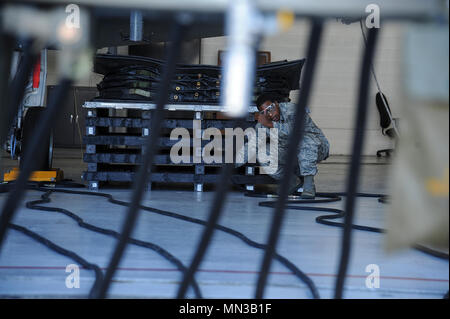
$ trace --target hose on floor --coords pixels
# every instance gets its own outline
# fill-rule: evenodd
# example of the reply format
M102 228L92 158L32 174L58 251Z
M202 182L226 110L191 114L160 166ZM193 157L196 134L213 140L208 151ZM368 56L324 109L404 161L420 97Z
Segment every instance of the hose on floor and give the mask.
M39 204L50 203L50 196L54 190L48 190L42 195L40 200L30 201L26 203L26 207L30 209L37 210L62 213L75 221L80 227L99 233L113 237L117 239L120 238L120 233L111 229L99 227L84 221L81 217L66 209L57 207L40 206ZM136 239L129 237L128 243L141 247L150 249L154 251L174 265L182 272L186 271L186 268L180 260L159 245L146 241ZM202 298L202 296L198 283L194 280L192 281L195 298Z
M127 207L131 204L128 202L115 199L111 194L98 192L83 191L79 191L55 187L50 188L44 187L40 187L35 184L30 184L29 189L43 192L60 193L79 195L83 195L106 198L108 202L113 204ZM303 283L307 286L310 291L313 298L318 299L320 298L317 288L311 278L303 272L291 261L287 258L275 252L274 258L284 266ZM173 218L195 224L205 226L207 225L207 221L176 213L151 207L141 205L139 209L149 212ZM218 224L216 224L215 229L236 237L251 247L264 250L266 245L254 241L240 232L234 229ZM0 184L0 193L8 191L8 184ZM27 205L31 205L35 206L38 202L28 202ZM79 217L70 212L74 218ZM50 194L45 198L49 199ZM54 209L50 207L44 207L47 208Z
M78 263L83 267L87 269L95 271L95 281L93 287L93 289L99 286L103 279L103 273L98 265L89 262L74 252L70 250L64 248L58 245L46 238L38 234L23 226L11 223L10 222L9 227L10 228L17 231L35 240L40 243L59 254L67 257L73 260Z
M44 192L40 200L32 201L26 203L27 208L39 210L60 212L75 220L79 226L90 230L115 237L119 236L117 232L87 223L77 215L63 208L40 206L38 204L49 202L51 193L60 193L101 197L106 199L110 203L122 206L129 206L128 202L115 199L111 194L98 192L80 191L65 189L66 185L73 187L80 187L84 184L66 182L61 184L55 184L50 188L41 186L51 184L41 183L29 183L29 189ZM343 227L343 223L330 221L330 220L344 217L345 211L333 208L312 206L302 206L306 204L340 202L345 193L338 192L328 193L317 193L317 199L305 200L298 200L299 196L290 196L286 204L286 209L305 211L315 211L331 213L333 215L321 215L316 218L316 222L320 224L337 227ZM11 224L11 228L37 240L56 252L68 257L74 260L87 269L96 270L96 284L103 277L95 267L96 265L91 264L72 252L56 245L47 239L34 233L22 226ZM286 267L300 280L306 284L314 298L321 298L313 281L287 258L276 253L274 258ZM172 255L155 244L131 238L130 243L153 250L174 264L181 271L185 271L185 266ZM147 206L140 206L142 210L177 219L205 226L207 221ZM266 245L253 241L243 234L231 228L216 224L216 229L238 238L248 245L255 248L264 249ZM448 260L449 255L417 244L414 248L435 257ZM357 197L377 198L379 202L386 202L387 196L382 194L356 193ZM258 198L277 198L275 194L252 192L246 192L244 196ZM384 229L369 226L353 225L354 229L379 233L385 233ZM257 204L262 207L273 207L275 201L262 201ZM0 184L0 193L9 191L12 183L7 184ZM194 279L193 288L197 298L201 298L201 293Z
M290 200L286 201L286 209L290 209L302 211L314 211L330 213L332 214L322 215L316 217L315 221L320 224L342 228L346 225L341 222L337 222L329 221L334 219L345 218L346 214L344 210L333 208L310 206L298 206L298 204L319 203L327 203L340 201L347 193L335 192L331 192L327 193L317 193L316 196L320 199L308 199L296 200L301 194L290 196ZM445 260L449 260L449 254L429 248L419 244L415 244L412 248L431 256ZM355 193L355 197L377 198L379 203L389 203L388 195L370 193ZM385 233L386 229L362 225L351 224L351 229L380 233ZM248 191L244 195L248 197L267 198L276 198L278 195L265 193ZM274 208L277 202L275 201L263 201L258 203L258 206L265 207ZM448 291L444 298L448 300Z
M77 183L66 181L51 184L43 182L29 182L29 190L35 190L44 192L40 200L26 202L26 207L33 210L56 212L61 213L76 221L79 226L92 231L117 238L121 235L113 230L99 227L84 221L81 217L66 209L57 207L39 206L42 204L51 202L50 195L54 192L58 192L58 189L68 187L86 187L82 184ZM85 268L95 271L96 280L90 292L91 297L93 292L97 288L103 278L103 274L98 265L91 264L75 253L60 246L22 226L14 224L10 224L10 228L20 232L36 240L57 253L70 258L81 265ZM184 272L186 268L181 261L159 245L146 241L130 238L128 243L141 247L151 249L176 266L180 271ZM202 294L197 282L194 280L192 282L195 298L202 298ZM12 183L0 184L0 193L8 192ZM50 186L52 189L42 187L42 185Z
M298 204L319 203L327 203L339 201L347 194L339 192L330 192L328 193L317 193L316 196L320 199L306 200L294 200L300 196L290 196L291 200L286 201L286 208L288 209L304 211L315 211L331 213L331 215L321 215L316 217L315 221L320 224L343 228L345 223L330 221L335 219L344 218L346 215L344 210L333 208L310 206L298 206ZM437 258L449 260L449 255L443 252L434 250L422 245L417 244L412 247L417 250ZM379 203L388 203L388 195L369 193L355 193L356 197L377 198ZM386 229L368 226L352 224L351 229L380 233L385 233ZM246 192L244 195L248 197L267 198L276 198L278 195L264 193L252 192ZM272 208L276 205L276 201L263 201L258 203L259 206Z

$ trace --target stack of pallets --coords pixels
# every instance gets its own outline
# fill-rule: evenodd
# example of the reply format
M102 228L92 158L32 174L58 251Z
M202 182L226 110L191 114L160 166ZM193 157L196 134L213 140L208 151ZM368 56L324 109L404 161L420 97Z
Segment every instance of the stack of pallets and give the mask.
M91 101L84 104L87 109L85 145L86 149L84 160L87 164L87 170L83 174L83 179L89 182L89 189L98 189L100 185L109 182L132 182L137 171L137 166L141 163L146 139L150 132L149 130L154 104ZM192 183L196 191L203 191L203 185L213 183L217 180L221 163L206 164L201 157L199 162L194 162L193 154L201 154L201 148L196 150L193 140L193 119L199 122L202 129L213 127L223 131L227 127L232 127L234 121L222 118L219 106L191 105L168 105L168 110L159 141L159 151L154 161L154 165L148 187L150 189L152 183ZM181 140L170 140L170 131L178 127L186 128L190 133L190 150L191 160L187 163L172 163L170 156L170 150L172 146ZM254 184L270 183L271 179L264 175L256 175L255 166L245 166L237 169L232 179L234 183L245 185L247 189L253 189ZM255 124L250 117L246 123L247 127ZM202 141L200 145L203 146L210 141Z
M88 109L86 123L86 135L83 140L87 148L83 159L89 167L82 177L88 182L91 189L98 189L101 182L132 182L142 158L146 137L150 134L152 110L154 106L155 98L159 91L163 61L145 57L105 55L96 55L94 72L104 75L103 79L97 86L100 95L93 100L85 103L84 107ZM159 142L160 150L155 159L150 181L148 187L152 182L173 183L192 183L196 191L202 191L204 184L213 183L217 180L220 163L206 164L201 156L202 146L210 141L202 141L200 145L193 143L193 120L203 128L213 127L222 130L233 127L233 121L224 117L220 105L221 67L206 65L185 65L179 64L176 68L175 77L171 84L167 107L169 111L163 126ZM257 68L253 94L253 101L262 93L275 94L280 101L289 101L289 92L298 88L301 70L305 59L292 61L283 61L266 64ZM200 161L193 160L186 163L174 163L170 157L170 149L178 140L170 140L170 131L177 127L187 128L190 133L190 154L191 158L200 156ZM266 175L257 175L253 166L245 166L238 169L236 175L230 177L235 184L246 185L247 189L252 189L254 184L274 182ZM252 126L255 122L251 115L245 125Z

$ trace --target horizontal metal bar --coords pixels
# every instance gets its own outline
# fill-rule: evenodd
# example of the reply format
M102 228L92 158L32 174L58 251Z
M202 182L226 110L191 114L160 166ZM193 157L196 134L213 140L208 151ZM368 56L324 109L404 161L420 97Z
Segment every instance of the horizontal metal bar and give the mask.
M124 109L131 109L150 110L155 109L155 104L151 103L139 102L116 102L94 101L86 101L83 106L85 108L93 108ZM224 107L220 105L212 105L190 104L166 104L165 108L170 111L207 111L224 112ZM249 113L258 112L256 106L249 106Z
M151 120L142 119L136 118L114 117L87 117L86 120L86 126L107 127L117 127L140 128L146 128L150 126ZM193 129L193 119L166 119L163 124L163 128L173 129L178 127L182 127L188 129ZM205 120L205 119L201 121L202 129L213 127L219 129L230 128L233 126L229 123L234 120ZM253 121L248 121L242 128L244 129L248 127L253 126Z
M293 12L298 16L310 16L333 17L343 16L356 18L366 15L365 8L370 4L375 3L381 8L381 19L401 19L420 20L431 19L443 14L444 5L444 1L438 0L379 0L375 1L371 0L282 0L275 1L271 0L254 0L255 7L263 11L268 11L289 10ZM106 0L102 1L94 0L77 0L76 4L97 7L126 8L149 10L174 11L207 12L226 12L230 1L226 0L154 0L150 1L146 0ZM65 0L32 0L22 2L54 4L68 4Z
M130 152L128 153L111 153L84 153L83 159L85 163L110 164L125 164L138 165L142 163L142 155L135 152L135 153ZM192 156L189 157L189 163L173 163L169 154L159 154L155 156L155 165L185 166L195 166L200 164L204 166L211 167L218 167L222 165L225 161L225 154L222 154L220 163L207 163L202 159L200 159L200 163L194 163Z
M216 174L212 174L198 175L190 173L160 173L156 172L151 175L151 182L182 183L215 183L220 176ZM131 182L134 180L135 172L107 172L103 171L97 172L86 172L83 173L83 179L87 181L100 181L105 182L109 181L118 182ZM270 184L274 181L267 175L243 176L245 175L233 175L233 180L238 184Z
M89 145L115 145L138 146L142 146L145 144L146 136L118 135L92 135L83 137L83 143ZM182 146L193 147L192 139L187 140L181 139L172 140L168 137L161 137L158 142L160 147L165 148L171 147L175 145ZM210 140L205 140L201 139L200 144L202 147L210 143ZM226 136L222 136L222 144L224 141Z

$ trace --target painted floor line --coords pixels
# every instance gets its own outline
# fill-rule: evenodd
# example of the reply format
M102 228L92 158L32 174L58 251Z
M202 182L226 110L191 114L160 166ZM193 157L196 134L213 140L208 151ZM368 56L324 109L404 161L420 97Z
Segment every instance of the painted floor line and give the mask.
M11 270L65 270L66 268L62 266L0 266L0 269ZM380 279L389 279L396 280L415 281L438 282L449 282L449 279L429 278L411 277L389 276L380 276ZM136 271L159 272L178 272L179 270L175 268L148 268L126 267L120 267L116 270L127 271ZM244 270L233 270L211 269L199 269L198 272L217 273L249 274L258 274L258 271ZM336 277L336 274L310 273L305 274L312 277ZM290 272L270 272L270 274L275 275L294 275ZM348 278L367 278L367 275L347 275ZM106 270L106 268L101 268L102 270Z

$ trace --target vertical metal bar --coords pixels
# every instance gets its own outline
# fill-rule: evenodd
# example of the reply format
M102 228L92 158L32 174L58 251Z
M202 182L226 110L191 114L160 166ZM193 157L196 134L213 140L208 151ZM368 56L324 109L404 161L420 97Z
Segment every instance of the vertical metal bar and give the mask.
M143 158L143 162L135 176L135 181L133 188L132 200L127 212L126 218L122 226L121 237L118 242L108 266L103 282L98 291L93 294L93 298L105 298L112 279L122 257L129 239L133 231L138 214L146 183L150 178L151 172L149 172L153 164L154 157L158 150L158 141L160 132L164 118L164 107L168 99L171 81L175 73L176 65L180 49L182 38L189 20L189 16L183 15L179 15L174 23L171 38L171 43L164 68L159 94L157 98L156 108L152 117L150 133L145 145L145 152Z
M36 132L33 136L28 147L25 151L24 164L21 169L19 177L14 183L14 185L3 207L0 222L0 250L5 237L6 231L21 200L25 194L28 180L35 167L36 163L35 159L40 157L40 152L49 150L42 150L41 146L43 137L48 135L57 115L57 111L61 109L60 105L62 104L71 85L72 81L68 79L62 79L55 92L55 96L51 100L45 111L40 119L40 125L36 128Z
M200 241L198 245L193 259L188 269L185 273L177 294L178 299L184 298L187 290L192 281L197 270L206 252L212 237L215 228L217 224L224 205L229 187L229 178L232 174L234 169L234 164L227 163L222 167L220 176L217 183L217 187L211 208L208 220Z
M136 41L134 42L142 41L143 39L143 19L142 12L137 10L133 10L130 14L130 41Z
M360 165L364 139L364 131L366 126L368 97L370 80L370 72L375 50L378 32L378 28L372 28L369 32L361 68L357 115L355 121L355 132L352 151L352 158L348 177L347 184L344 224L339 268L336 281L334 298L338 299L342 298L344 284L350 257L351 243L351 234L354 215L354 206L360 171Z
M259 275L255 294L255 298L262 299L273 257L275 252L281 229L284 216L285 205L288 195L289 180L294 173L294 168L297 158L297 151L303 136L305 112L312 86L315 65L319 51L320 41L322 35L323 23L319 18L312 21L312 29L310 34L304 76L300 94L296 109L295 119L293 128L289 138L289 143L286 164L283 178L279 185L280 189L279 197L276 204L272 221L269 237ZM318 298L319 296L316 290L313 297Z
M234 163L225 163L222 167L221 172L216 184L217 188L210 211L206 227L198 244L195 253L188 270L185 273L177 294L177 298L184 298L188 288L206 253L214 232L214 230L218 222L223 209L229 187L230 177L234 170ZM237 18L242 12L247 13L251 11L248 7L246 2L238 8L233 7L232 13L227 18L227 28L229 29L237 21L241 21ZM253 62L249 67L254 69L247 69L248 77L244 80L249 80L248 85L252 86L253 78L256 71L256 66ZM245 118L238 112L234 116L238 119L233 123L233 127L242 127L245 123ZM260 41L255 41L251 48L247 48L248 43L244 41L245 45L241 43L238 44L244 47L246 54L248 49L253 51L255 56ZM245 35L240 33L238 37L240 41L244 38L248 41L253 40L252 36L247 27ZM226 107L230 107L226 99L223 102ZM231 38L235 38L236 34L229 32ZM231 53L234 50L230 48Z
M8 103L6 103L9 90L8 90L11 67L13 52L13 48L14 42L12 38L6 34L0 33L0 114L3 114L0 117L0 145L3 144L4 140L8 134L9 129L11 122L6 115L10 106Z

